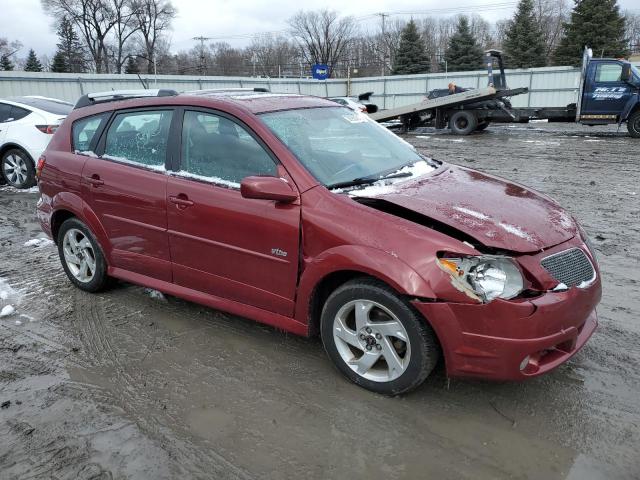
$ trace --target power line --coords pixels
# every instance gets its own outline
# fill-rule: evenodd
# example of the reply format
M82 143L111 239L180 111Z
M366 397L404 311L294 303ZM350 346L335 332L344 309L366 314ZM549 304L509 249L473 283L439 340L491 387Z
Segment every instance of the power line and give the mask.
M406 11L393 11L374 13L353 17L355 21L361 22L382 16L387 17L391 16L414 15L439 15L481 12L509 9L514 8L518 5L518 1L511 1L509 2L498 2L474 5L445 7L426 10ZM290 29L277 30L238 34L234 34L219 36L206 37L205 40L228 40L249 39L264 35L276 35L289 33ZM202 37L195 37L194 40L198 40Z
M206 58L205 53L204 42L212 39L211 37L197 36L199 37L194 37L191 39L198 41L200 41L200 71L201 75L205 75L206 71Z

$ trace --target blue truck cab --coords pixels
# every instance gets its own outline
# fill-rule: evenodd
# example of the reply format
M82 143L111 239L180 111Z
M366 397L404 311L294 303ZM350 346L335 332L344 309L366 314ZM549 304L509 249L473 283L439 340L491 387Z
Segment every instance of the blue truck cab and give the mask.
M593 59L591 49L586 48L583 57L580 82L579 99L577 103L577 110L576 121L584 125L621 124L626 122L629 133L632 137L640 138L640 71L628 61L620 59L599 58Z

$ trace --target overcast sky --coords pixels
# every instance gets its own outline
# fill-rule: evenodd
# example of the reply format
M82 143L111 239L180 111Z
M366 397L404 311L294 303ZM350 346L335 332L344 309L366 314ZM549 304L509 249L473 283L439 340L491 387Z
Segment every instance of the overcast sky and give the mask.
M517 0L461 0L456 3L437 0L309 0L302 2L291 0L173 0L178 12L170 36L173 51L190 49L194 45L193 36L215 37L216 41L225 41L235 46L245 46L250 42L245 38L231 38L235 36L261 32L280 31L287 29L286 21L302 6L306 9L330 8L338 11L342 14L363 17L379 12L407 12L394 18L424 16L417 12L424 12L439 16L454 15L458 13L477 13L490 21L510 17L514 10ZM53 18L45 13L39 0L0 0L0 37L21 41L23 48L19 55L24 57L31 47L39 54L53 55L57 39L52 26ZM379 21L375 16L358 20L363 30L374 31ZM618 0L621 8L640 12L638 0ZM444 10L451 5L456 11Z

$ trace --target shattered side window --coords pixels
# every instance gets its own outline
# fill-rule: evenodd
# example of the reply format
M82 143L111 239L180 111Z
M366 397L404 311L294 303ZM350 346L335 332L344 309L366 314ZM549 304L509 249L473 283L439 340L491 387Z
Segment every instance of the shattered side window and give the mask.
M73 123L72 130L72 138L73 150L77 152L85 152L91 150L91 145L95 135L102 124L108 117L108 113L102 114L80 119Z
M164 169L170 125L173 111L169 110L156 111L130 112L118 114L110 126L107 134L103 158L130 163L134 163L157 169Z

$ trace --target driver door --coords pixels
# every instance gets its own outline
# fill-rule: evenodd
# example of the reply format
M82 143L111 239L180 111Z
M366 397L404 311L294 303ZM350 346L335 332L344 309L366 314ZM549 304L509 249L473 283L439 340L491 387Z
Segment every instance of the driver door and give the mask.
M605 62L599 62L591 64L591 70L588 75L589 80L583 96L582 116L587 115L607 116L602 118L618 119L624 109L632 94L632 89L629 84L621 80L623 67L621 63L615 61Z
M295 186L275 157L250 129L225 114L203 110L186 110L182 121L179 171L169 177L167 189L169 238L174 282L179 285L288 316L293 314L298 271L300 230L300 203L284 204L269 200L247 199L240 194L240 183L246 176L257 175L279 176Z

